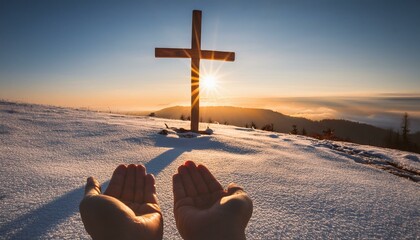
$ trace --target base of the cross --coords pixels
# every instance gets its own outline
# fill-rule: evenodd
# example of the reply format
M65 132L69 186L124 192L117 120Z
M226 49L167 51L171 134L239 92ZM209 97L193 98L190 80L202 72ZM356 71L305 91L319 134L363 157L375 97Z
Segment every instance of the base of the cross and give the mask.
M199 134L206 134L207 130L203 131L199 131L199 122L200 96L199 92L200 70L200 59L214 60L231 61L235 60L235 52L228 52L205 50L201 50L201 29L202 11L198 10L193 10L192 27L192 31L191 48L155 48L155 57L172 58L191 58L191 127L191 132Z
M211 135L213 134L213 130L209 128L203 131L197 131L197 132L183 128L170 127L166 124L165 123L166 127L167 128L162 130L158 133L163 135L176 134L180 136L184 136L184 135L190 138L191 136L198 135Z

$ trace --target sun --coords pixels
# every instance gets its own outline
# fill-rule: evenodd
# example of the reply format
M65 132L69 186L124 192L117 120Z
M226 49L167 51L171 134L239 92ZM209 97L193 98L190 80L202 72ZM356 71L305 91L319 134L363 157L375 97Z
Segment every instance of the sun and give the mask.
M215 91L217 88L218 82L216 76L212 75L204 75L201 80L200 83L201 87L202 85L203 90L211 92L211 91Z

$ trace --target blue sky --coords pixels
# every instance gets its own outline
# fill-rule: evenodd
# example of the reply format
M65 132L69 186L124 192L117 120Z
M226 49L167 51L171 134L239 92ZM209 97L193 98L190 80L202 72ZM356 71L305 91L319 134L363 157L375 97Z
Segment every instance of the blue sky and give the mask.
M0 98L20 101L79 107L123 109L155 109L176 104L188 105L190 97L190 63L188 59L154 59L154 47L191 47L191 16L193 8L203 10L202 49L236 52L236 62L202 61L202 73L215 74L218 80L218 91L202 92L202 104L243 105L238 99L253 99L315 97L329 98L332 103L336 97L348 96L363 98L386 95L420 97L420 5L418 1L244 1L39 1L0 1ZM420 110L411 111L416 116ZM388 109L393 112L399 109Z

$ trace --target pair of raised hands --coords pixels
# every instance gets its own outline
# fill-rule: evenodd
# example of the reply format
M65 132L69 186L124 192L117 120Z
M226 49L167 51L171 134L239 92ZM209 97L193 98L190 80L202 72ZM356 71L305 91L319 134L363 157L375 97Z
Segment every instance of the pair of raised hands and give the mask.
M121 165L116 168L106 191L102 195L98 181L91 177L87 179L84 198L80 204L80 212L84 226L93 239L162 239L163 233L163 220L157 197L154 176L146 173L145 166L132 164L127 166ZM218 181L204 165L196 165L193 161L188 161L183 165L179 166L178 173L173 175L174 215L179 233L185 239L245 239L245 228L252 214L253 205L251 200L241 187L231 183L225 191Z

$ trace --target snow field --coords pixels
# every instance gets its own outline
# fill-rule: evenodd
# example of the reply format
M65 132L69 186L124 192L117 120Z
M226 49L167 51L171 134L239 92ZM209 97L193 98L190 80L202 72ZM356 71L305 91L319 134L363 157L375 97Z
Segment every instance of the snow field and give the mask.
M420 184L376 167L389 161L412 171L420 171L420 155L411 153L347 143L319 141L305 137L220 125L209 125L214 131L213 135L188 139L170 135L166 136L157 134L165 125L188 128L189 122L145 117L126 116L44 106L0 102L0 197L0 239L90 239L83 227L78 211L78 205L83 196L83 188L87 177L93 175L102 183L106 183L117 165L123 163L144 164L156 177L158 194L164 217L164 239L181 239L177 232L173 215L172 177L178 166L187 160L193 160L206 165L225 187L229 182L235 182L243 186L254 202L254 212L246 231L248 239L323 239L328 238L351 239L415 239L420 237ZM369 161L374 164L361 164Z

